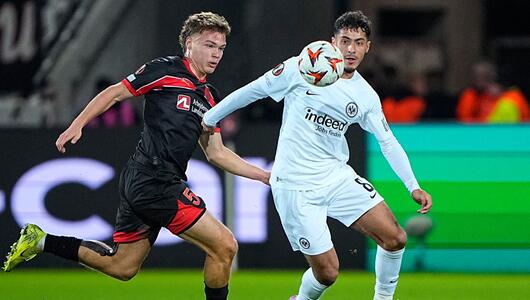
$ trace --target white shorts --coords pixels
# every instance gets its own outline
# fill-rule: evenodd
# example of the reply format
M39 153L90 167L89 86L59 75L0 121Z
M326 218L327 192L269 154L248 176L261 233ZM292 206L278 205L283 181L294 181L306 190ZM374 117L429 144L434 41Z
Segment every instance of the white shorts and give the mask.
M334 218L348 227L369 210L384 199L367 180L355 173L351 167L347 166L338 171L330 182L329 186L315 190L292 190L271 186L275 205L280 217L282 225L292 247L293 251L299 251L308 255L316 255L321 254L333 248L330 232L327 223L327 217Z

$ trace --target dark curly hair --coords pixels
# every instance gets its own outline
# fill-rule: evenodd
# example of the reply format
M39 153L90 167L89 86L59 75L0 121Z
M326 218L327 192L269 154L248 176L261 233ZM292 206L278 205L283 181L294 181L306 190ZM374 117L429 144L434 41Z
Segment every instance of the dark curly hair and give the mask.
M217 32L224 33L227 37L230 33L232 29L224 17L215 13L209 12L201 12L189 16L183 25L179 37L179 41L184 54L186 51L186 47L185 43L187 38L192 35L196 33L200 33L206 30L212 30Z
M338 18L336 20L334 24L334 34L338 34L341 29L355 29L360 28L366 35L368 39L371 33L371 23L367 17L361 10L357 10L355 11L350 11L343 14Z

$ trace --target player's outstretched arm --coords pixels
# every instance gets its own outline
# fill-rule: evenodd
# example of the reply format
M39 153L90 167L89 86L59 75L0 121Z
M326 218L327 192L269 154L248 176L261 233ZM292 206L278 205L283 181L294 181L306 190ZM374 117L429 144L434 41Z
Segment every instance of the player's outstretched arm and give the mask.
M416 201L420 206L421 204L421 208L417 210L417 212L423 214L427 213L431 210L432 206L432 198L430 194L425 191L421 189L417 189L412 192L411 196L415 202Z
M259 181L265 184L269 185L270 173L245 161L238 155L223 145L221 134L218 132L212 134L205 132L200 137L199 142L209 162L224 170L236 175Z
M110 86L101 92L92 99L78 116L74 120L71 124L58 138L55 143L58 150L63 153L66 151L65 144L70 141L73 145L82 137L82 130L85 125L97 116L107 110L117 102L133 96L122 82Z

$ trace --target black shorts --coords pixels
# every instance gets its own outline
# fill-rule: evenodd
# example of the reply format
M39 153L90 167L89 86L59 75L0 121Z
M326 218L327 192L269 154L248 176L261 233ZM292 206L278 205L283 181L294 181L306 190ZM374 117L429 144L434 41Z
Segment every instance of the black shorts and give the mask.
M175 174L161 168L140 163L131 158L121 173L119 182L120 202L116 218L115 232L112 237L115 243L126 243L148 238L151 244L155 242L161 227L165 227L174 234L177 235L185 231L195 224L202 216L207 211L203 199L194 194L185 183L178 178Z

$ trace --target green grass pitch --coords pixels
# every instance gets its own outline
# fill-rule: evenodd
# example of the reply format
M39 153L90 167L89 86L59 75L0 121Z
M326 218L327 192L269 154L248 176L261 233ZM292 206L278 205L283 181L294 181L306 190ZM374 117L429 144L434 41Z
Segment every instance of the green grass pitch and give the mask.
M91 271L83 270L36 270L21 268L8 273L0 273L0 299L91 299L203 299L202 273L198 270L143 270L130 282L121 282ZM435 300L460 299L471 300L500 299L504 300L519 299L530 299L530 274L473 274L403 273L400 278L400 282L394 298L402 300L426 299ZM231 281L229 299L274 299L287 300L289 296L296 293L302 271L263 271L243 270L234 273ZM372 299L374 275L366 272L351 272L343 271L334 286L327 291L321 299Z

